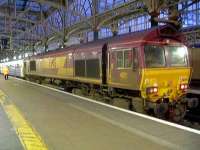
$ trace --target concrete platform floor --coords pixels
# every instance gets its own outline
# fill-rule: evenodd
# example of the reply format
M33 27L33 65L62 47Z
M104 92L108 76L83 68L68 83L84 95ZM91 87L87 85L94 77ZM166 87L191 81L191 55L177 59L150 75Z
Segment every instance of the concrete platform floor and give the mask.
M176 149L185 149L198 150L200 146L200 135L166 125L124 112L93 103L62 93L21 81L11 78L6 81L0 75L0 89L6 94L8 99L18 108L29 123L40 135L43 140L46 144L49 150L134 150L142 150L149 149L147 150ZM11 126L7 126L4 132L0 132L0 140L4 139L5 143L0 142L0 150L6 150L9 141L6 138L13 140L13 145L17 147L15 150L20 149L19 142ZM9 124L4 112L0 108L0 116L2 113L5 118L1 120L0 124ZM5 136L11 132L13 134L9 137Z
M13 128L11 123L10 123L8 118L7 117L7 116L1 106L0 108L0 150L22 150L23 148Z

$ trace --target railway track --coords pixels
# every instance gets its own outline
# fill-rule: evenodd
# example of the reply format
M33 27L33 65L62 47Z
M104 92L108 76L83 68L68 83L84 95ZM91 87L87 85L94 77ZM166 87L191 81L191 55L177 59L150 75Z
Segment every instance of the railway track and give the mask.
M184 123L183 125L197 129L199 129L200 131L200 106L195 109L193 110L188 110L185 117L184 118L183 124Z

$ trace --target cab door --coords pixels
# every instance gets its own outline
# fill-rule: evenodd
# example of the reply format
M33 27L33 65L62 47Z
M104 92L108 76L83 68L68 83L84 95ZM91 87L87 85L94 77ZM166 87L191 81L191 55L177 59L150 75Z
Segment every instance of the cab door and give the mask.
M138 81L138 58L138 48L127 48L123 47L125 48L119 48L113 49L111 48L109 55L109 71L108 82L111 86L119 88L130 89L138 89L139 86Z

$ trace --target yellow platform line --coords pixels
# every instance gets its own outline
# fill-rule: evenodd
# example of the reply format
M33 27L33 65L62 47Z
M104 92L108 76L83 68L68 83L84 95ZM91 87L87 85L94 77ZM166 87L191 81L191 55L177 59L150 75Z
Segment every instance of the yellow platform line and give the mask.
M15 105L10 102L6 100L6 96L0 89L0 103L2 107L3 108L12 124L15 129L16 133L18 136L25 150L48 150L47 146L45 144L40 136L37 132L28 122L23 116L20 112Z

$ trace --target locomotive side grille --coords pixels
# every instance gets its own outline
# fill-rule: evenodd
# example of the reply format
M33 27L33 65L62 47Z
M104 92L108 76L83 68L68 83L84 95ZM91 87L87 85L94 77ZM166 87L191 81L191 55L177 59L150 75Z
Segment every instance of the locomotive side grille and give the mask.
M75 76L80 77L85 77L85 60L75 60Z
M79 77L83 77L92 78L99 79L100 77L100 64L99 59L90 59L86 60L75 60L75 76Z
M100 77L100 70L99 66L100 68L99 64L100 66L99 59L89 59L87 60L86 61L86 73L88 78L95 78L99 79Z

